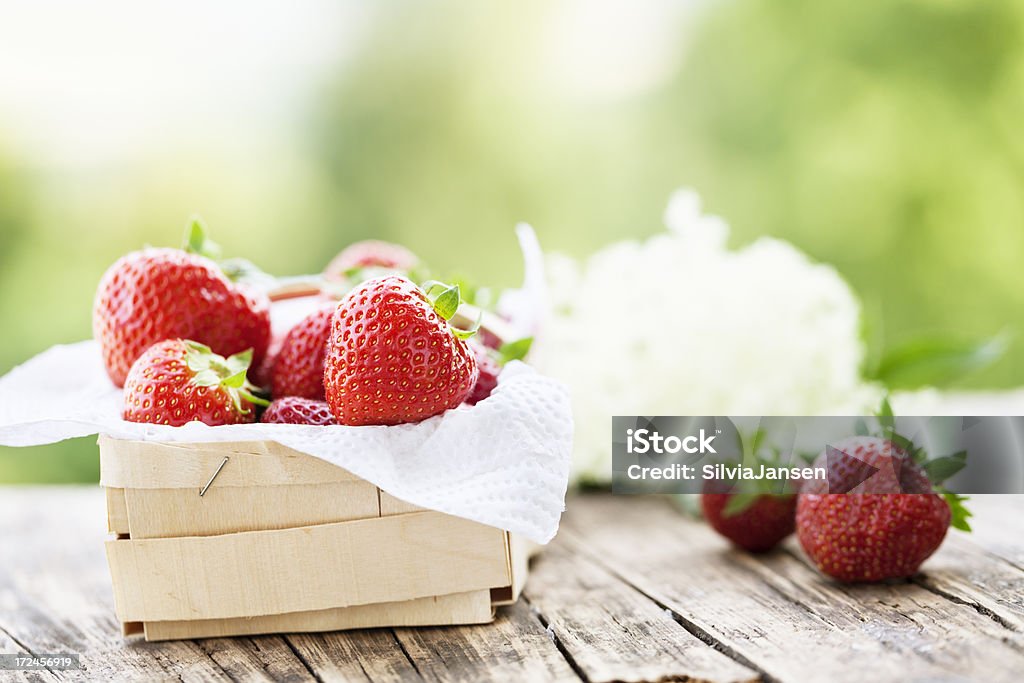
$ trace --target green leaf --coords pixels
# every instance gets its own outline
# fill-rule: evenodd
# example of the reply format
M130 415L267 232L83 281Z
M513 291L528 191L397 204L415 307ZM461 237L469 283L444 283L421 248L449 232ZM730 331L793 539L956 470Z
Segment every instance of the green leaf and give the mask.
M186 232L184 248L187 252L201 255L211 259L216 260L221 257L221 248L217 243L208 238L206 226L199 216L194 216Z
M475 335L479 330L482 322L483 312L479 311L477 319L469 329L465 330L452 326L451 327L452 333L458 338L464 340L468 339Z
M221 380L220 385L227 388L234 389L240 389L246 384L246 372L243 368L243 370L235 374L229 376Z
M226 358L225 365L228 371L232 374L236 374L240 372L244 375L251 365L254 349L250 348Z
M433 301L433 306L436 312L446 321L450 320L455 314L461 302L460 290L458 285L452 285L439 294L437 298Z
M210 387L219 385L221 383L222 379L221 375L213 369L208 368L199 371L195 374L192 380L193 383L198 386Z
M1008 335L1002 334L982 341L964 341L936 338L917 339L901 345L884 354L869 379L877 380L891 389L916 389L928 386L945 386L969 373L991 365L1005 354L1008 346Z
M892 432L895 428L895 419L888 395L884 396L877 416L880 428L885 433Z
M931 481L934 483L941 483L952 477L966 466L967 451L961 451L951 455L939 457L927 461L922 464L923 468Z
M246 381L245 385L237 392L238 396L255 405L266 407L270 405L270 401L254 392L254 387Z
M943 490L942 494L950 508L951 512L951 526L960 530L969 532L972 530L968 520L973 515L962 503L970 498Z
M533 337L525 337L520 339L502 344L498 350L499 358L499 363L504 364L513 360L521 360L526 357L530 350L533 342Z
M733 517L743 512L753 505L757 499L761 497L761 493L752 492L748 493L738 493L731 496L724 507L722 513L724 517Z
M862 418L858 418L855 423L855 434L858 436L867 436L869 433L868 427L866 421Z
M916 449L915 444L909 439L897 433L893 432L889 434L889 438L894 445L909 454L913 454Z
M425 281L420 285L420 289L428 296L432 293L432 291L438 288L448 289L450 285L434 279L430 279Z

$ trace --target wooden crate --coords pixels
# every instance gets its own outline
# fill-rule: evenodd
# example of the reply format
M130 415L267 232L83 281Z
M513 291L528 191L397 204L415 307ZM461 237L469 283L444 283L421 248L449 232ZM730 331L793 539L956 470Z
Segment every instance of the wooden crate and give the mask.
M495 606L516 602L527 575L529 558L536 546L503 530L410 505L339 467L272 442L169 444L126 441L100 437L101 483L106 492L109 531L115 536L105 544L112 577L116 613L126 635L143 634L147 640L159 640L374 627L487 623L493 619Z

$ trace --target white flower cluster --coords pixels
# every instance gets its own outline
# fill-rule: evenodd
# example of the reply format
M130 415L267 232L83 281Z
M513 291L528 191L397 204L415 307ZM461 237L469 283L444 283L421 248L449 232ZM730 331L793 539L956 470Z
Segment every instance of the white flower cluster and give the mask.
M672 196L664 218L669 230L642 243L620 242L602 249L581 264L562 256L550 256L547 262L551 307L542 324L531 359L540 370L569 384L572 394L575 428L574 476L577 480L608 481L611 475L611 415L769 415L862 414L878 404L882 390L863 381L860 370L864 350L859 334L860 307L855 296L833 267L814 263L788 242L765 237L739 250L727 249L728 227L720 218L702 215L697 194L682 190Z

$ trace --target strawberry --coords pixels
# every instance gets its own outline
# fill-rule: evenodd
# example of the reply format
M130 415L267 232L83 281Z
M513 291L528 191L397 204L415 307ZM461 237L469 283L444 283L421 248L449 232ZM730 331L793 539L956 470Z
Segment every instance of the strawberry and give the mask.
M704 516L713 529L739 547L754 553L768 552L794 531L795 523L796 495L759 494L748 500L743 499L746 494L716 493L704 492L700 498Z
M233 283L222 273L215 262L203 256L174 249L147 249L122 256L103 276L96 295L93 314L93 332L100 345L108 375L117 386L123 386L132 364L153 344L167 339L186 338L206 344L218 353L229 354L252 348L254 362L258 366L266 351L270 336L269 302L265 296Z
M488 397L497 385L501 367L491 356L483 346L476 344L470 344L478 369L478 378L471 391L464 401L472 406Z
M911 576L942 543L951 520L950 505L938 494L893 493L889 494L801 494L797 506L797 534L804 551L823 573L845 582L867 582Z
M326 401L290 396L274 400L263 414L260 421L264 423L281 423L323 426L336 424Z
M477 363L479 374L476 384L466 399L466 403L473 405L488 397L497 385L499 375L504 364L512 360L521 360L528 353L533 341L532 337L528 337L504 344L499 342L493 351L484 339L482 344L472 343L470 345Z
M330 280L345 280L350 271L357 269L376 268L407 272L416 267L419 261L416 255L401 245L377 240L366 240L352 243L333 258L324 271L325 277Z
M324 396L324 361L335 305L331 303L323 306L291 328L284 338L271 374L273 395L277 397L293 396L323 400Z
M123 418L127 421L180 426L192 421L199 421L212 426L253 422L255 418L253 404L267 405L266 401L252 394L254 388L245 378L252 359L251 349L226 358L212 352L209 347L194 341L177 339L161 341L152 346L134 362L125 381Z
M954 474L965 465L966 452L929 460L923 450L895 431L895 423L887 401L878 419L884 435L852 437L826 447L811 466L827 468L828 480L807 479L801 490L797 507L797 536L807 555L823 573L845 582L868 582L911 576L940 546L950 525L969 531L967 519L970 515L962 505L963 497L950 493L936 494L936 484Z
M269 389L272 385L273 368L284 341L285 334L274 334L269 342L267 350L259 365L255 366L250 373L252 380L256 385Z
M456 407L465 400L477 380L478 368L472 352L463 338L473 333L454 329L449 323L460 303L459 288L430 283L429 292L441 285L443 291L434 300L404 276L391 275L365 281L348 293L339 303L333 317L324 370L326 399L337 422L346 425L388 425L417 422Z

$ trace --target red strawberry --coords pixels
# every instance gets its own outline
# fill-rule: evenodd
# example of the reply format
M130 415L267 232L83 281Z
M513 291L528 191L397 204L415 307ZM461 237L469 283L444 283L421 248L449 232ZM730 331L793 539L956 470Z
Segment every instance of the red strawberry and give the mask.
M802 488L797 507L797 536L806 553L822 572L843 582L867 582L911 576L941 544L952 519L959 528L969 529L960 497L949 493L945 499L934 492L925 468L942 460L963 460L956 456L933 460L923 466L914 459L923 454L904 438L892 435L888 437L863 436L850 438L828 447L814 462L814 467L826 467L829 480L807 480Z
M322 400L324 396L324 359L333 316L336 306L332 303L322 307L299 322L287 333L278 352L272 372L272 394L277 397L293 396Z
M267 404L250 392L255 388L245 379L252 357L251 350L225 358L212 352L208 346L192 341L176 339L158 342L139 357L129 371L125 385L123 418L127 421L179 426L196 420L212 426L254 422L253 403Z
M264 423L280 423L324 426L336 424L334 420L329 407L325 401L291 396L274 400L263 414L260 421Z
M478 371L475 359L467 344L448 323L460 303L458 286L447 288L433 301L407 278L393 275L365 281L347 294L339 303L334 314L325 362L324 383L327 401L337 422L348 425L386 425L417 422L461 405L477 380Z
M493 359L485 348L477 344L470 344L479 370L478 378L471 391L465 400L468 404L473 405L488 397L497 385L501 367L497 361Z
M826 468L828 480L814 479L806 480L800 491L804 493L852 493L856 494L887 493L926 493L932 491L932 484L920 466L914 464L910 447L900 439L896 440L875 436L854 436L828 446L813 462L812 467Z
M269 389L272 384L273 369L282 345L284 341L284 334L273 335L270 341L266 352L262 360L259 365L254 367L250 374L254 383L259 386Z
M742 500L743 494L717 493L702 493L701 500L704 517L717 532L741 548L756 553L769 551L794 531L795 523L796 495L757 494L752 500ZM745 505L737 505L737 500ZM733 507L743 507L737 510Z
M488 345L486 339L482 340L484 344L470 343L479 371L478 379L466 401L469 405L473 405L488 397L497 385L499 375L503 366L511 360L521 360L528 354L533 342L532 336L505 343L499 343L493 351ZM481 326L480 331L485 331Z
M334 257L325 269L324 273L327 278L333 280L346 280L346 274L353 269L362 268L381 268L408 272L418 264L418 258L410 251L401 245L377 240L366 240L351 244Z
M797 510L797 535L806 553L822 572L843 582L867 582L913 575L924 561L937 549L943 540L951 519L950 507L942 497L936 494L810 494L800 495Z
M229 281L214 262L202 256L174 249L146 249L121 258L103 276L96 295L93 316L94 337L99 341L108 374L116 385L122 386L133 362L155 343L168 339L182 338L193 339L208 345L218 353L229 354L252 348L254 362L258 365L265 354L270 336L269 302L266 297Z

